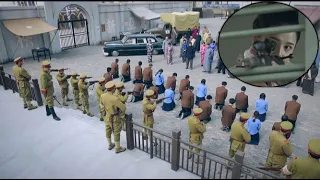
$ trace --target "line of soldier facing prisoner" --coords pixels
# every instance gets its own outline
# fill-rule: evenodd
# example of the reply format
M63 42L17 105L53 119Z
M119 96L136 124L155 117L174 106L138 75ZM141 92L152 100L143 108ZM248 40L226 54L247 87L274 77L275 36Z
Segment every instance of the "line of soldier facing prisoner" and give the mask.
M270 137L270 147L267 160L265 166L267 168L279 168L276 172L282 171L285 175L291 175L291 178L319 178L320 168L319 157L320 159L320 139L310 139L308 147L309 158L296 158L287 165L285 165L288 157L292 156L292 148L291 143L287 140L290 136L293 124L287 121L288 117L292 117L292 112L287 112L297 108L290 105L296 103L297 97L293 95L293 100L286 103L285 110L285 114L282 118L283 122L274 124ZM99 83L97 87L97 93L100 106L100 111L106 123L106 135L110 151L116 145L116 153L125 151L126 149L120 146L120 135L123 125L126 108L124 104L128 98L128 91L124 96L121 92L125 84L121 82L116 85L112 80L114 76L111 73L112 68L117 69L118 60L110 67L104 77L99 79ZM251 136L243 126L251 116L246 113L241 113L239 122L233 122L235 118L234 112L241 111L246 111L248 107L248 98L244 93L245 89L241 88L242 92L238 93L235 99L231 98L229 101L229 106L224 106L224 102L227 96L226 82L223 82L221 87L216 88L216 102L215 109L222 109L222 117L223 131L227 127L231 127L230 145L229 156L232 158L237 151L244 151L246 143L251 142ZM199 106L203 102L208 103L210 108L197 108L193 109L193 114L188 121L190 132L190 143L201 146L203 138L203 134L206 130L206 126L201 122L202 116L210 117L212 107L209 101L213 98L207 94L207 101L200 100ZM54 92L52 78L50 74L50 61L42 61L42 69L40 73L41 91L45 98L47 116L53 115L54 120L61 120L55 113L53 107L53 94ZM30 103L31 99L30 86L29 81L32 77L22 67L23 62L21 57L15 59L16 64L13 69L18 84L20 96L22 97L29 110L37 108ZM150 89L146 91L146 95L143 101L144 125L152 129L154 122L153 112L156 108L158 101L154 100L156 95L157 89L153 90ZM139 64L135 69L135 84L142 84L141 81L149 88L152 84L152 63L142 71L141 67L142 63L140 61ZM88 103L83 97L89 96L87 92L89 84L85 82L86 74L82 74L78 83L78 87L82 87L85 91L80 91L84 107L83 111L92 117L92 115L89 111ZM186 97L187 92L192 94L193 88L188 80L188 76L180 82L186 82L186 89L180 91L182 102ZM64 102L68 100L67 94L67 90L62 90ZM190 95L190 100L187 109L192 109L194 103ZM73 90L77 107L81 106L78 101L78 104L74 87ZM235 102L236 106L232 113L227 113L229 108L230 110ZM144 139L148 138L148 131L144 130ZM115 143L111 143L111 134L114 133L114 139ZM73 73L71 78L76 79L77 74ZM63 83L59 83L62 89L66 87ZM58 81L65 81L65 78L57 78ZM200 152L200 148L195 148L195 152ZM231 123L223 124L225 119ZM59 74L63 73L63 69L59 69ZM188 158L193 157L189 151ZM112 79L107 82L110 74ZM221 96L221 101L218 100L217 96ZM182 109L180 114L187 112ZM207 115L203 112L208 109ZM187 108L183 104L181 108ZM296 116L299 112L299 110L295 112ZM131 62L127 60L127 65ZM206 84L203 80L201 84ZM145 89L141 87L141 92ZM239 98L242 93L243 98ZM129 66L129 75L130 73L130 64ZM185 113L182 117L186 117ZM75 81L71 84L76 84ZM185 83L180 83L181 86ZM192 150L194 148L188 147ZM143 73L137 73L138 71Z

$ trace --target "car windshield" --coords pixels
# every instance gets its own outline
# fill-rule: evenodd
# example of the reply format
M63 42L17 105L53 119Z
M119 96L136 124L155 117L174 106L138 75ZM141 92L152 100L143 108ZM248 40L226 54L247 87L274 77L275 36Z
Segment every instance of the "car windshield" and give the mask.
M121 41L123 44L126 42L127 38L127 36L124 36Z

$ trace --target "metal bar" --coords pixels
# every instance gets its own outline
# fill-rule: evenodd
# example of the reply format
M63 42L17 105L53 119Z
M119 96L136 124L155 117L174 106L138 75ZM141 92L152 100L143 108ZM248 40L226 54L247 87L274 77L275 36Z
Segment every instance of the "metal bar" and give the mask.
M158 149L156 145L155 150L155 154L157 158L158 156ZM157 143L157 138L155 138L155 143Z
M238 76L237 78L245 82L250 83L262 82L277 81L283 81L288 80L288 81L292 80L293 81L297 79L299 77L305 73L305 71L297 71L295 72L286 72L282 73L264 74L260 75L242 76Z
M182 149L181 148L182 152L182 166L181 164L182 168L184 168L183 164L184 166L184 151L186 150Z
M214 172L214 176L213 179L215 179L216 173L217 162L215 162Z
M257 67L252 69L242 68L230 68L229 70L232 74L236 76L255 75L267 74L276 73L287 72L300 71L304 71L305 67L305 65L303 64L288 64L288 65L270 66Z
M222 164L220 164L220 171L219 178L217 179L221 179L222 173Z
M257 14L275 13L280 12L290 11L294 11L295 10L291 7L286 5L273 4L275 5L266 5L268 4L260 6L259 7L255 7L245 8L240 11L237 12L232 15L235 16L243 16Z
M211 167L211 160L209 160L208 174L207 180L208 179L210 179L210 175Z
M259 35L267 35L284 33L291 32L300 32L305 30L305 26L303 25L289 25L287 26L283 26L266 28L256 29L251 29L239 31L225 32L220 34L219 39L235 38L248 37Z
M146 151L148 154L149 150L149 146L147 145L149 145L148 141L149 140L149 142L151 142L150 146L152 146L152 140L149 136L149 139L147 140L146 141Z
M76 22L83 21L87 21L87 19L79 19L77 20L62 21L57 22L59 23L63 23Z
M195 154L191 152L192 154L192 159L191 172L193 172L194 168L194 158Z
M163 153L164 157L164 160L166 160L166 142L164 142L164 149Z
M170 163L171 161L171 156L170 158L171 154L171 150L170 152L171 148L171 144L167 144L169 145L168 148L168 159Z
M145 151L145 148L143 147L145 147L144 143L145 143L144 139L143 139L142 140L142 150ZM142 139L143 137L143 135L142 133Z
M186 170L189 170L188 166L189 168L189 157L188 159L189 155L189 151L187 150L186 149L187 153L187 165Z
M138 131L138 148L141 149L140 146L140 140L141 142L140 138L141 136L140 135L140 131Z
M229 170L227 166L225 167L227 167L226 170L227 171L226 174L225 179L228 179L228 174Z
M85 22L87 30L87 35L88 45L90 45L89 31L88 28L88 21L87 20L85 21L86 23Z
M73 37L74 47L76 47L75 35L74 30L74 26L72 21L71 24Z
M160 144L160 150L159 155L160 153L160 158L161 160L161 155L162 155L161 151L163 150L161 150L162 144L161 146L162 142L161 144L162 140L160 139L159 138Z
M200 156L198 155L197 154L198 160L196 171L197 176L198 174L200 161Z

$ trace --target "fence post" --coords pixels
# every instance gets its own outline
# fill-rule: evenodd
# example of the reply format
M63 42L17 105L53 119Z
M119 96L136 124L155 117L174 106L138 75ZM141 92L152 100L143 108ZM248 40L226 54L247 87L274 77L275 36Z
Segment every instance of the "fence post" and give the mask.
M127 145L127 149L132 150L134 149L134 139L133 132L132 113L127 114L125 115L126 121L126 135Z
M180 155L180 144L181 130L177 131L177 130L173 131L172 132L172 148L171 165L171 169L175 171L177 171L179 169Z
M241 175L241 171L244 157L244 152L236 152L235 157L235 161L234 165L232 169L232 179L240 179Z
M156 144L153 143L153 131L152 130L148 130L149 134L149 138L150 148L150 159L153 159L153 145L157 146L156 145Z
M4 75L4 71L3 66L0 66L0 80L4 88L4 90L7 90L8 89L5 83Z
M32 79L32 81L34 89L36 99L38 106L43 106L43 102L40 89L38 81L38 79Z

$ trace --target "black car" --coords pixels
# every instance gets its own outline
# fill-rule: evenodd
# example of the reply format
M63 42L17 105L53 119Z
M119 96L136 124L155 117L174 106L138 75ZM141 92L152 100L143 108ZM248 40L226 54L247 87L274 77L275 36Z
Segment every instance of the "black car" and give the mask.
M147 53L147 43L150 39L153 45L153 54L155 55L164 53L162 49L162 44L163 40L161 39L155 38L157 37L151 34L128 34L123 37L122 40L118 41L107 42L105 43L103 48L103 52L105 56L110 56L110 55L114 56L125 55L146 55Z

